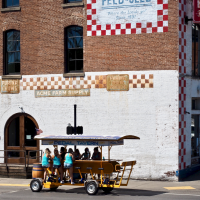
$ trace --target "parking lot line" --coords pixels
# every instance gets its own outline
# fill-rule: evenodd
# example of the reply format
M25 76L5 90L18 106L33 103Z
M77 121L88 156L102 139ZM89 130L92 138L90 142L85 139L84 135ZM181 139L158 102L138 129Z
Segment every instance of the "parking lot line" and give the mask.
M180 186L178 187L164 187L165 189L170 190L187 190L196 189L190 186Z
M26 186L26 187L31 185L27 184L0 184L0 186L24 186L22 187Z

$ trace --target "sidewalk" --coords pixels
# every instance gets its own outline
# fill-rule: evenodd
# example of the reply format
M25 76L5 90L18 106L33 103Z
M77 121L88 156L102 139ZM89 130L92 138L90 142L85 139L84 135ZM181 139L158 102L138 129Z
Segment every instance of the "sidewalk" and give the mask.
M183 181L179 182L157 181L153 181L137 180L130 180L128 186L124 187L120 187L123 188L132 189L143 190L158 191L162 192L166 192L172 190L186 190L195 189L198 191L200 191L200 172L198 172L193 175L189 177ZM30 181L33 179L20 179L4 178L0 178L0 187L7 186L16 186L29 187ZM69 188L76 187L76 185L70 187L68 186L61 186L64 187ZM166 188L166 187L170 187L171 188Z

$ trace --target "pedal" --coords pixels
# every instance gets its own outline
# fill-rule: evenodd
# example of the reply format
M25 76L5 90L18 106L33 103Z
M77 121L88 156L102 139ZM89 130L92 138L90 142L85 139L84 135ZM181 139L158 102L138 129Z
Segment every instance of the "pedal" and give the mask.
M84 179L83 177L80 181L79 179L79 183L84 183Z

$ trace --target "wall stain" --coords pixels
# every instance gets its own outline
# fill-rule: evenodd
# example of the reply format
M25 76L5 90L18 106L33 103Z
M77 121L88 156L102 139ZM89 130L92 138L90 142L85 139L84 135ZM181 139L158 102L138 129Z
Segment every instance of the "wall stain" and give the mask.
M163 173L167 175L167 177L171 177L176 175L176 172L174 171L169 171L165 173Z

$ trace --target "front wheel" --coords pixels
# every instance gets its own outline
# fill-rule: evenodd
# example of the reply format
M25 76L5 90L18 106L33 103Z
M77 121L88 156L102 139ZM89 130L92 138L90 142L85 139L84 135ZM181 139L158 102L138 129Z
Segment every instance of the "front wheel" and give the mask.
M114 188L105 187L100 188L106 193L110 193L113 189Z
M31 181L30 186L30 187L33 192L40 192L42 188L42 184L40 180L36 179L35 179Z
M98 191L98 187L97 184L93 181L91 181L87 183L85 188L87 193L87 194L91 195L95 195Z

